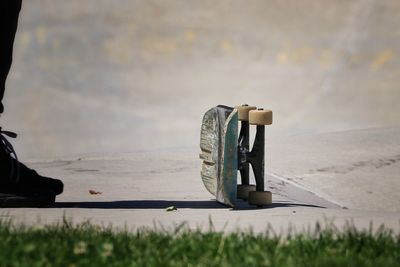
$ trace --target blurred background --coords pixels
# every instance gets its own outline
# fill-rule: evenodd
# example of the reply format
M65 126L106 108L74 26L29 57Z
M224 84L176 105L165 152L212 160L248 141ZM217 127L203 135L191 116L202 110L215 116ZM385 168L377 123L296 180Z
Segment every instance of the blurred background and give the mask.
M234 105L246 103L274 110L274 124L268 128L270 136L305 134L398 125L400 108L400 2L395 0L310 1L256 0L242 1L220 0L197 1L177 0L168 1L100 0L24 0L15 45L13 66L7 84L5 99L5 112L0 120L2 128L19 132L19 138L13 143L21 159L50 159L95 152L123 152L143 150L155 150L172 147L194 147L194 153L198 153L200 124L205 110L218 104Z

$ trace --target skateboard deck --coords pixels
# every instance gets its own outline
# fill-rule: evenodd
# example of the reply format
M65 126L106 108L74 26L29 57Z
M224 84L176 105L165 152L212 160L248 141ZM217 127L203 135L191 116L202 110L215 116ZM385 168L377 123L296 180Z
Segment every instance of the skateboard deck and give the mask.
M236 203L237 189L238 153L237 154L238 144L238 115L237 110L226 106L217 106L207 111L204 116L201 129L200 146L201 150L200 157L203 160L201 172L201 177L205 186L210 193L215 196L217 201L228 206L234 207Z

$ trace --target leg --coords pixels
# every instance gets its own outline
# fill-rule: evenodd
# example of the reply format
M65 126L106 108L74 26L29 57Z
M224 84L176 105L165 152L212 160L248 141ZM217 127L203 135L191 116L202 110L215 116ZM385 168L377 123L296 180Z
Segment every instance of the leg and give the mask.
M18 161L16 154L11 144L6 137L16 138L16 134L7 131L3 131L0 126L0 207L38 207L50 205L55 202L55 196L62 193L63 189L63 183L59 180L41 176L34 171ZM0 0L0 115L3 111L3 106L1 102L4 96L5 84L6 79L11 66L12 60L13 45L18 23L18 17L21 7L22 0Z
M4 108L3 107L2 100L4 95L5 87L5 82L12 63L12 56L14 39L17 28L19 12L20 12L22 0L1 0L0 3L0 113L2 113Z

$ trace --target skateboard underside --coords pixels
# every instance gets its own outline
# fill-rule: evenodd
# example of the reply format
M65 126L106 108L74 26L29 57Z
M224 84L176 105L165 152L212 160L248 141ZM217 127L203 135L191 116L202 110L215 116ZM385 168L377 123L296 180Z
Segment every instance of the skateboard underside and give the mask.
M237 154L238 136L238 115L236 110L232 108L224 106L217 106L207 111L204 115L201 130L200 146L201 150L200 158L203 160L201 172L201 176L204 184L208 191L215 196L217 201L229 206L234 207L236 202L237 188L238 153Z

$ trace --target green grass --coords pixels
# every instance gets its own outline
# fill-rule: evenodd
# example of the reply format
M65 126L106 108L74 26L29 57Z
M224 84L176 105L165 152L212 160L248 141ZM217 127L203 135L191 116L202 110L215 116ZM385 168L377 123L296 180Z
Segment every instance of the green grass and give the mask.
M73 226L71 223L65 222L57 226L47 226L43 228L35 228L23 226L15 226L9 222L2 221L0 225L0 266L128 266L314 266L400 266L400 237L382 227L375 231L358 231L349 226L344 230L339 230L332 228L322 229L317 225L315 232L304 234L291 234L283 238L270 231L260 234L255 234L250 231L225 234L213 231L205 232L194 230L189 230L183 225L176 227L173 231L159 230L146 230L128 231L97 227L87 223Z

